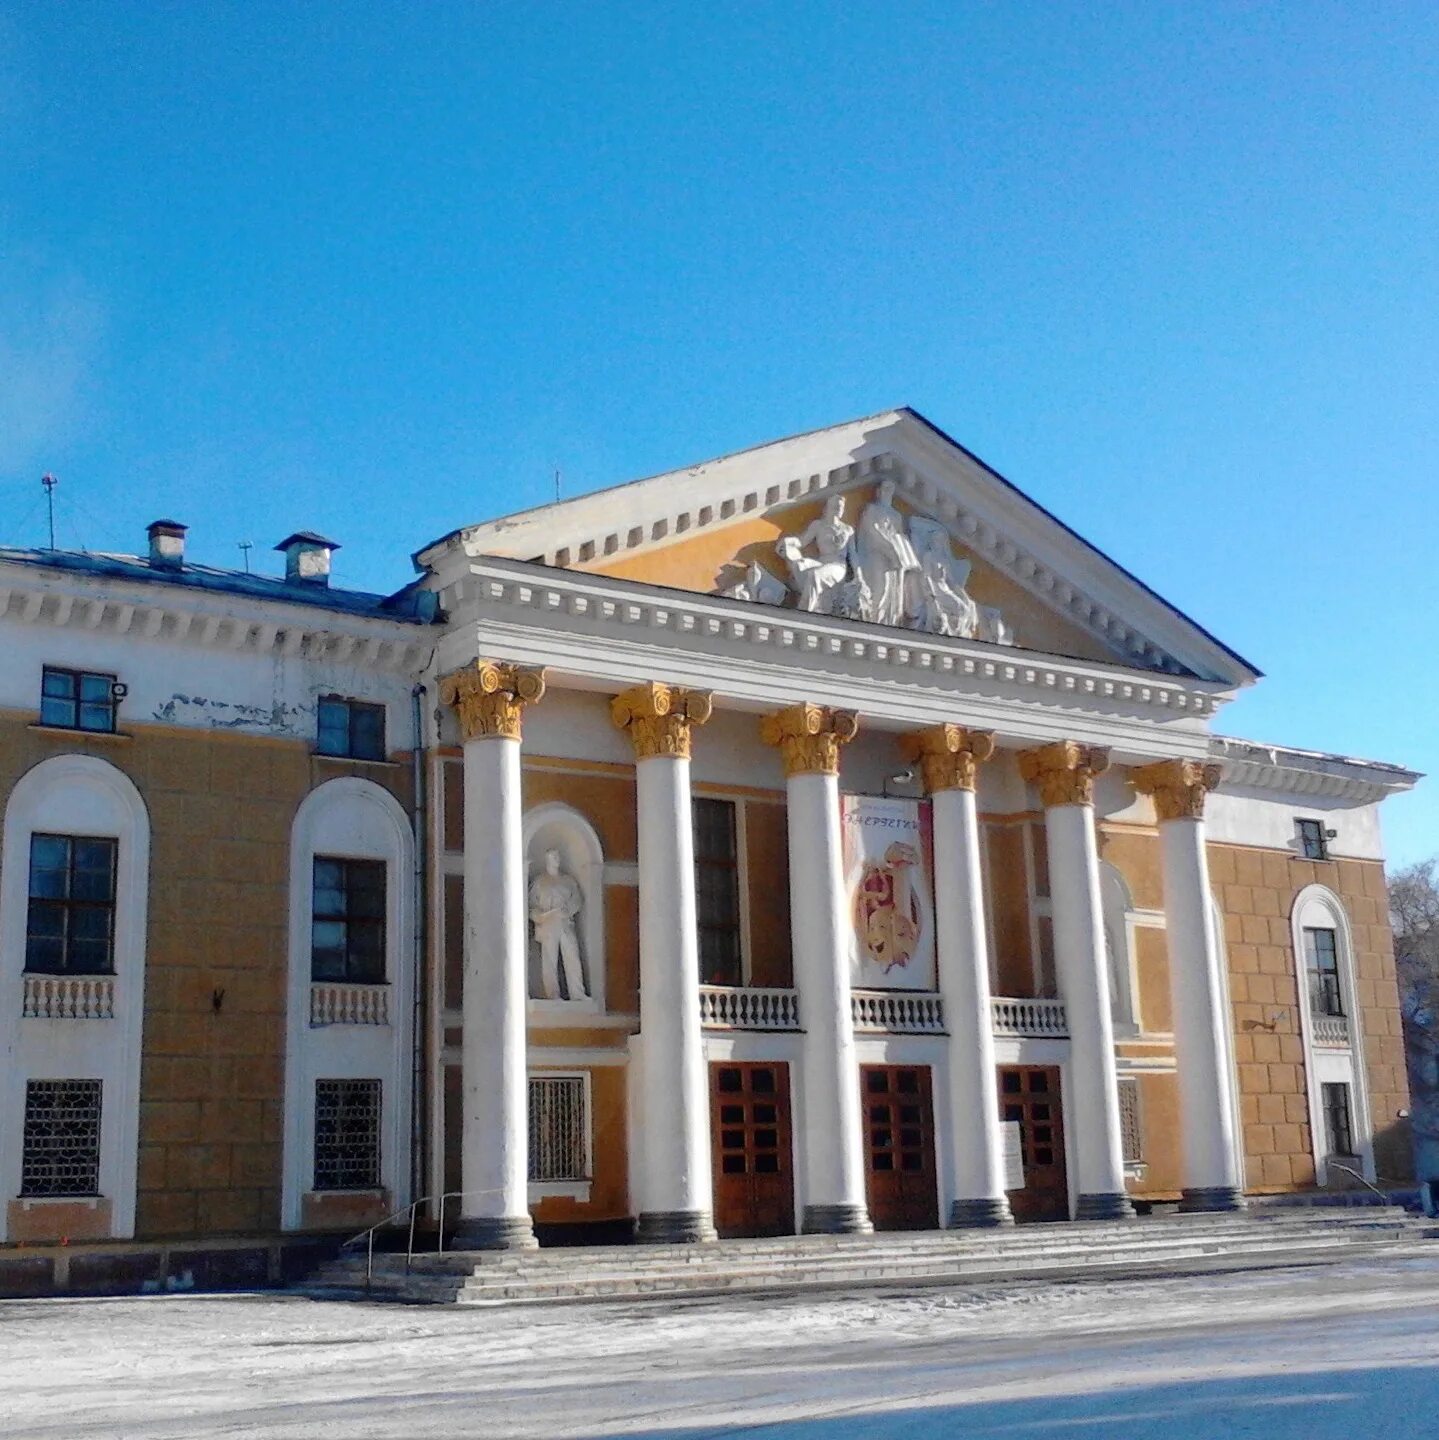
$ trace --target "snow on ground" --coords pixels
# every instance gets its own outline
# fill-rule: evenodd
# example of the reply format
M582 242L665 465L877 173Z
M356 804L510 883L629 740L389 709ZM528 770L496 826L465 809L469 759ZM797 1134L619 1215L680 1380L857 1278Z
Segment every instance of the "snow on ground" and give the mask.
M393 1307L272 1295L0 1303L0 1432L7 1440L180 1437L364 1437L576 1440L620 1435L686 1440L735 1435L751 1440L942 1440L948 1436L1099 1440L1350 1440L1433 1435L1439 1408L1439 1257L1222 1276L658 1303L498 1309Z

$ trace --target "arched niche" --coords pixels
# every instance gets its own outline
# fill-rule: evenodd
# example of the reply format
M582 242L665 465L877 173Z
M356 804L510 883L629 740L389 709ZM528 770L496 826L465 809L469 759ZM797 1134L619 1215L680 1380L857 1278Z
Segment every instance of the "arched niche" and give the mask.
M1131 891L1121 872L1110 861L1101 861L1099 866L1101 906L1109 976L1112 1020L1117 1032L1132 1033L1138 1030L1140 1022L1135 971L1132 915L1134 908Z
M531 892L537 878L544 872L547 851L558 852L560 872L577 882L582 903L574 921L585 991L584 997L546 998L542 984L540 945L535 937L533 923L528 923L527 979L531 1006L560 1013L604 1010L605 975L604 856L598 836L590 822L574 808L560 802L550 802L533 808L524 815L522 834L526 866L527 917Z

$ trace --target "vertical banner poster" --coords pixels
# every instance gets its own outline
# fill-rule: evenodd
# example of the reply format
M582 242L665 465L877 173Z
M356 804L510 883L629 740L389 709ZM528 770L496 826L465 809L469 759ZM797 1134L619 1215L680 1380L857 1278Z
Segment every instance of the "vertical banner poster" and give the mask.
M929 805L916 800L847 795L842 797L843 853L851 927L850 958L852 984L858 988L930 990L936 989L932 865L932 837Z

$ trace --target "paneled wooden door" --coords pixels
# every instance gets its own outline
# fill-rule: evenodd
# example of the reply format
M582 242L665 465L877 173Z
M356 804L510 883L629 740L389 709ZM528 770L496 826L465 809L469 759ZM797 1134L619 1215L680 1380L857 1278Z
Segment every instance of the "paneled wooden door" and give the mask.
M1052 1221L1069 1219L1069 1200L1064 1139L1060 1071L1056 1066L1003 1066L999 1068L999 1099L1001 1120L1019 1122L1025 1188L1007 1192L1016 1221Z
M926 1066L863 1066L860 1074L868 1167L867 1187L870 1216L876 1230L938 1229L938 1201L933 1122L931 1069Z
M721 1238L794 1234L794 1194L788 1064L780 1062L710 1063L714 1168L714 1223Z

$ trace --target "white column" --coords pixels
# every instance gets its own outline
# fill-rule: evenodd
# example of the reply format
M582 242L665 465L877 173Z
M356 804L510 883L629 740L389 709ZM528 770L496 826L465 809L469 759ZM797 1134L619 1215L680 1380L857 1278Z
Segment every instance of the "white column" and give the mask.
M802 1230L807 1233L869 1233L872 1229L867 1210L858 1065L854 1041L849 964L849 925L843 869L838 778L838 748L857 732L853 714L803 703L765 718L761 732L766 742L780 746L787 775L789 868L793 963L803 1035L802 1052L803 1133L800 1146L805 1202Z
M1130 773L1136 788L1154 798L1160 831L1170 980L1179 1089L1183 1171L1182 1210L1234 1210L1244 1206L1242 1161L1229 1120L1229 1077L1224 1035L1228 1020L1222 976L1222 954L1213 913L1203 817L1205 795L1220 781L1220 767L1179 759L1148 766Z
M1099 884L1098 856L1092 805L1092 780L1108 767L1108 752L1070 742L1060 742L1020 754L1021 774L1038 785L1046 811L1046 830L1056 966L1070 1034L1069 1097L1072 1139L1066 1159L1077 1174L1079 1194L1076 1219L1127 1218L1134 1214L1125 1186L1108 972Z
M534 1248L535 1242L528 1204L528 1134L526 1038L527 982L526 882L521 823L520 725L522 707L543 695L543 673L483 662L444 679L441 698L456 707L464 736L464 961L462 1055L462 1193L456 1204L460 1218L453 1246L458 1249Z
M1013 1222L1006 1193L999 1115L988 967L988 951L975 788L978 766L994 752L993 735L946 723L904 738L905 757L919 763L927 791L932 796L936 927L939 981L949 1037L948 1048L951 1178L953 1199L948 1223L953 1227L996 1226Z
M692 1242L714 1240L708 1087L700 1023L698 946L689 754L692 727L707 720L712 706L708 694L648 683L616 696L611 709L616 724L628 732L635 748L638 825L640 992L642 1086L638 1109L641 1124L637 1238L643 1242Z

